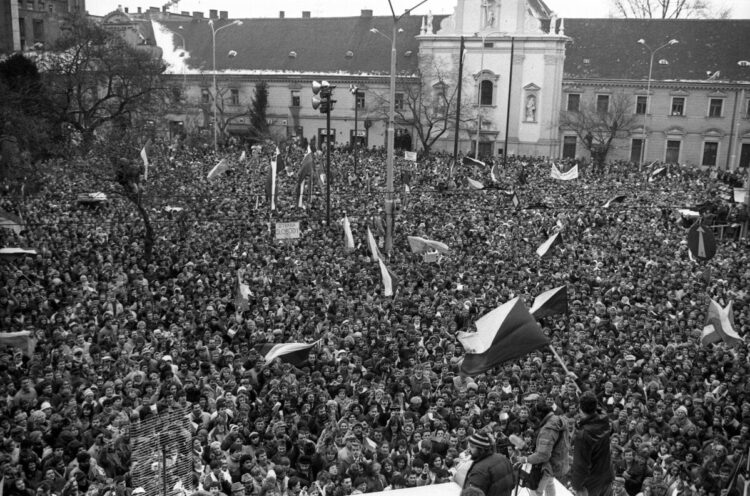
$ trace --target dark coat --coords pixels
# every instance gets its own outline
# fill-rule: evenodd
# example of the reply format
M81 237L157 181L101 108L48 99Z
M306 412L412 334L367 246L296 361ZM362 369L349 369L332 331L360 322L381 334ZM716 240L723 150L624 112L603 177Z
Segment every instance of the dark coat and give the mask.
M467 474L464 487L472 486L480 489L484 492L485 496L510 496L515 485L515 478L513 468L508 458L503 455L496 453L488 453L485 457L474 461Z
M605 414L597 412L580 420L574 438L574 458L571 470L571 484L574 490L586 489L593 494L598 494L614 480L614 474L611 461L610 444L611 425Z
M544 464L543 469L545 473L552 475L561 481L568 472L570 467L568 458L569 454L570 443L568 437L568 426L567 421L562 417L549 412L542 421L537 435L535 452L527 458L527 462L533 464Z

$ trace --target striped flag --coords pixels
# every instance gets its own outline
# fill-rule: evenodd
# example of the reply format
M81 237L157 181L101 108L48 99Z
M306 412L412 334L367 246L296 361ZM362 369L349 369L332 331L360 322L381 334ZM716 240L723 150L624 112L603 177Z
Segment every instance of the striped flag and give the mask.
M719 303L712 299L710 300L706 322L702 333L701 342L704 346L711 343L722 341L732 346L744 344L745 340L737 334L734 328L734 321L731 300L726 307L722 308Z
M554 245L561 244L562 240L559 231L548 238L543 244L538 247L536 251L537 255L541 258L545 256L550 250Z
M567 286L561 286L547 291L541 294L536 297L532 306L530 312L535 318L540 319L549 316L568 313L568 301Z
M278 192L277 189L277 164L275 156L271 161L269 172L266 185L266 199L270 205L270 210L276 210L276 201Z
M12 231L16 234L20 234L23 229L23 222L20 216L11 213L4 210L0 210L0 228L8 229Z
M268 364L277 359L285 363L289 363L296 367L302 366L307 360L311 349L319 343L317 341L313 343L268 343L256 345L256 350L264 356L265 363Z
M627 195L621 194L623 195L617 195L612 198L605 203L603 207L604 208L609 208L612 203L622 203L626 197Z
M397 279L389 269L385 265L380 257L378 260L382 279L383 287L383 295L387 297L395 296L397 290L398 284Z
M371 253L371 257L373 262L379 261L382 259L382 255L379 250L375 239L368 225L367 232L367 242Z
M468 183L470 188L478 190L481 190L485 188L484 184L478 181L474 180L470 178L467 178Z
M444 243L415 236L408 236L407 239L412 253L421 253L435 251L442 253L448 253L451 249Z
M149 143L147 142L143 147L141 151L140 152L140 156L144 164L144 180L148 180L148 176L150 164L148 159L147 152L147 147Z
M549 345L550 341L544 334L540 326L522 302L519 296L494 309L477 320L475 324L477 328L477 332L459 332L457 337L466 351L459 369L462 375L475 376L505 362L519 358L541 347Z
M210 180L219 176L225 172L229 169L229 165L226 159L222 159L220 162L215 165L207 175L207 179Z
M355 249L351 227L350 222L346 214L343 220L344 238L344 245L347 252L353 251Z

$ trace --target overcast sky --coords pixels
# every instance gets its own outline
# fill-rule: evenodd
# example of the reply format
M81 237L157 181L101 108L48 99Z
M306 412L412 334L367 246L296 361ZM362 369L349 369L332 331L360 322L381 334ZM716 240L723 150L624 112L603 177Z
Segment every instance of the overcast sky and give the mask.
M280 10L285 12L287 17L300 17L303 10L309 11L316 17L351 16L359 15L362 9L372 9L375 15L386 15L390 13L387 0L277 0L270 2L259 0L181 0L172 2L171 11L201 11L207 14L210 9L227 10L231 18L268 17L277 17ZM608 17L611 11L611 0L545 0L549 7L562 17ZM88 0L87 5L88 12L95 15L104 15L116 9L119 4L134 11L140 6L145 10L151 7L161 7L170 0ZM417 14L426 14L430 11L434 14L450 14L458 0L428 0L413 13ZM743 19L750 19L750 0L714 0L715 5L732 8L732 18ZM397 14L417 4L420 0L392 0L394 8Z

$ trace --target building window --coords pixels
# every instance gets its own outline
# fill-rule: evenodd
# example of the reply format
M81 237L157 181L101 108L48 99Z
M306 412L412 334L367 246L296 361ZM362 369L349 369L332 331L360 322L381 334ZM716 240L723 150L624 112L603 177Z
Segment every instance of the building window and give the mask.
M479 105L484 106L489 106L493 105L493 101L494 85L492 81L488 80L484 80L480 82L480 98Z
M291 93L291 106L294 107L298 107L301 105L300 102L300 91L298 90L292 90Z
M609 109L609 95L597 95L596 109L598 113L607 113Z
M673 97L671 107L671 116L684 116L685 104L685 97Z
M404 108L404 93L400 92L396 92L395 95L395 99L394 106L396 110L403 110Z
M633 138L631 144L630 161L634 163L640 163L642 158L643 146L643 138Z
M576 159L576 150L577 140L576 136L564 136L563 147L562 154L563 152L563 158Z
M23 18L19 18L19 32L21 47L25 49L26 39L26 30L25 19ZM750 100L749 103L750 105Z
M639 96L637 97L636 106L636 114L640 115L644 115L647 113L648 97L646 96Z
M48 7L48 9L50 13L54 13L55 11L55 7L53 3L50 3Z
M205 104L210 102L210 94L209 89L204 87L205 88L201 88L201 102Z
M709 106L708 117L721 117L723 108L723 99L719 98L712 98L709 102Z
M239 89L233 87L230 91L230 101L231 105L235 105L235 106L240 104Z
M567 111L574 112L578 112L580 109L580 99L581 95L576 93L568 94L567 103Z
M30 10L35 10L34 0L28 0L27 3L27 9Z
M364 109L365 107L365 93L361 91L357 91L355 95L355 104L357 109Z
M702 162L701 165L706 166L716 166L717 162L718 148L718 142L705 142L704 145Z
M679 140L668 140L666 147L665 162L673 164L679 163L679 159L681 143Z
M173 86L171 89L171 99L173 103L179 103L181 99L182 95L181 92L182 94L181 88L178 86Z
M33 19L33 34L35 42L44 41L44 21L40 19Z

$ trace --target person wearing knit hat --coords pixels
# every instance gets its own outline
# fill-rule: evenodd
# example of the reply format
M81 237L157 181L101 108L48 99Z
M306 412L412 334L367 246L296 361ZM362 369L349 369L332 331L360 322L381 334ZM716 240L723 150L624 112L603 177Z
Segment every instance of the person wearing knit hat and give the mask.
M611 460L610 439L612 428L607 416L600 411L596 395L591 391L586 391L580 396L579 407L582 417L578 423L574 440L574 456L571 471L571 484L577 496L601 496L608 493L614 477Z
M473 463L469 469L464 482L464 489L472 487L482 490L486 496L510 496L515 484L513 468L508 458L501 454L495 453L493 440L484 431L476 431L468 440L468 447Z

